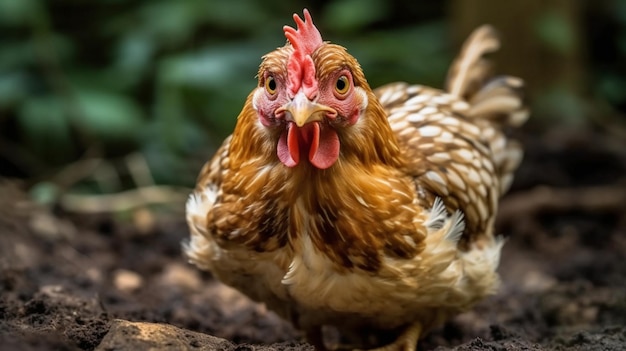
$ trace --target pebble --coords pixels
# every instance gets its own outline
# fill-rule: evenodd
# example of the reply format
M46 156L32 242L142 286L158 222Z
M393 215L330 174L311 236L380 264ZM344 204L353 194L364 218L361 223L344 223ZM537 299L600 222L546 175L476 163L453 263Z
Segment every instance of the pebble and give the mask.
M143 286L144 280L138 273L128 270L122 269L118 269L113 274L113 282L115 287L119 290L126 293L130 293L137 290Z
M202 285L202 281L198 270L194 267L177 263L167 265L160 277L160 283L166 286L173 286L194 291L200 289Z

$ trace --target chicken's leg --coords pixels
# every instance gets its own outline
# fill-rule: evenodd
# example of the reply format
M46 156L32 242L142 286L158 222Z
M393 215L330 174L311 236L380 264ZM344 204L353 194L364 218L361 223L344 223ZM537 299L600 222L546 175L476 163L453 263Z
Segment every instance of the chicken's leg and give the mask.
M316 351L326 351L327 349L324 340L322 331L321 326L313 326L315 327L308 328L305 333L306 333L306 338L309 343L313 345Z
M421 333L422 329L422 325L418 322L414 322L404 331L398 337L393 343L378 348L367 350L370 351L416 351L417 342Z

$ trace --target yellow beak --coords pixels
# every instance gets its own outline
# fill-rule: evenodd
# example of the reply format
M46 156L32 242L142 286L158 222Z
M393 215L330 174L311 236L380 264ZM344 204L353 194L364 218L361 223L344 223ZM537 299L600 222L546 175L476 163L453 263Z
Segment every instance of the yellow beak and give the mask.
M290 102L279 108L277 112L285 112L285 119L289 121L293 121L299 128L306 124L315 121L322 121L324 118L327 112L335 113L335 110L325 105L316 103L309 100L301 90Z

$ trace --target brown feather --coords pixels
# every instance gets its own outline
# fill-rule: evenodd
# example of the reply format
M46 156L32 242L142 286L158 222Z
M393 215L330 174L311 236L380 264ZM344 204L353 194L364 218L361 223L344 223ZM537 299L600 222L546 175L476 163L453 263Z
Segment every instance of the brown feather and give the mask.
M484 55L499 50L500 44L495 29L491 26L485 24L474 31L466 41L461 50L460 54L450 67L446 83L446 91L455 96L465 98L470 95L483 84L491 65L484 59Z

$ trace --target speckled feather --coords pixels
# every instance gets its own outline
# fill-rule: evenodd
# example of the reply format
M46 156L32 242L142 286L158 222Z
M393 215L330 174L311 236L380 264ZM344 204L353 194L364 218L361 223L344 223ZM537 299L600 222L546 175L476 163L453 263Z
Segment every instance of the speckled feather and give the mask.
M447 81L447 92L422 86L396 82L371 91L357 62L341 46L325 43L311 55L320 84L335 70L349 67L354 77L355 86L365 102L363 115L355 125L340 130L341 155L330 169L317 170L307 165L287 169L276 157L277 132L264 128L258 121L254 97L264 85L267 71L272 72L278 82L287 81L285 70L292 48L289 44L265 56L259 71L259 87L249 95L234 132L200 173L197 187L187 203L187 218L192 234L184 250L191 262L214 273L222 281L237 288L313 335L322 325L334 325L345 335L352 335L363 329L398 329L418 321L426 331L496 290L498 285L497 268L502 241L494 237L493 226L499 196L507 190L521 158L521 148L505 136L502 130L522 124L528 115L521 98L522 81L512 77L491 78L483 55L496 49L499 44L492 27L482 26L471 35L451 69Z

